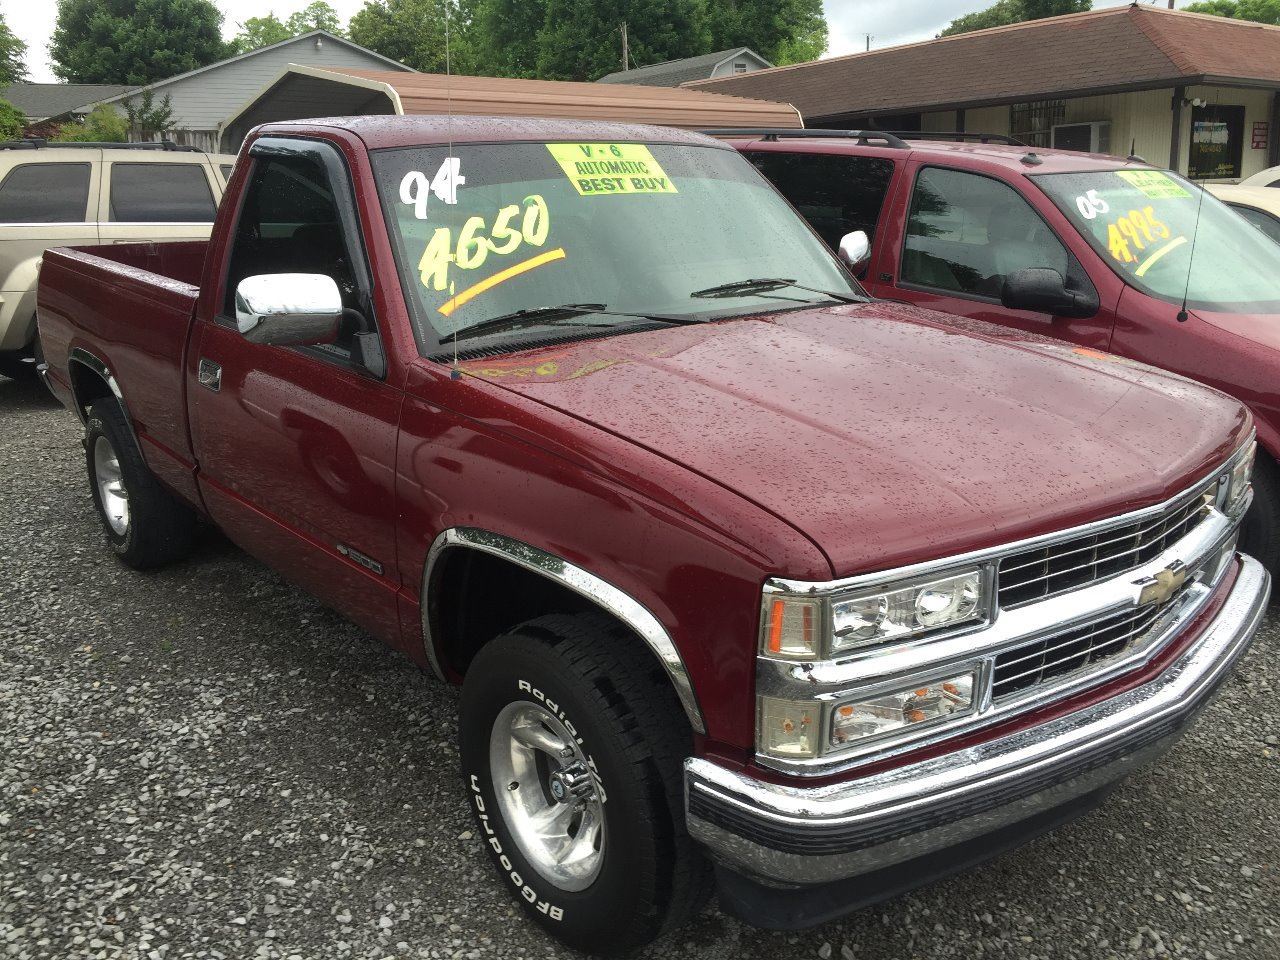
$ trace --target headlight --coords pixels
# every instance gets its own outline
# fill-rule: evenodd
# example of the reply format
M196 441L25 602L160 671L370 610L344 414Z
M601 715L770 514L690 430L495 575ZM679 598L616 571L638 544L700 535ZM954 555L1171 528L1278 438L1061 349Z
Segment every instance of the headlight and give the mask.
M1244 500L1250 485L1251 476L1256 452L1256 442L1253 442L1239 459L1235 463L1230 471L1223 508L1224 512L1232 514Z
M980 622L988 618L989 578L985 567L973 567L942 576L934 576L824 598L782 597L766 594L763 610L761 648L764 655L800 659L816 659L882 643L907 640L939 630Z
M966 715L973 711L976 675L973 671L895 691L837 705L833 711L829 742L833 749L871 738L940 720Z

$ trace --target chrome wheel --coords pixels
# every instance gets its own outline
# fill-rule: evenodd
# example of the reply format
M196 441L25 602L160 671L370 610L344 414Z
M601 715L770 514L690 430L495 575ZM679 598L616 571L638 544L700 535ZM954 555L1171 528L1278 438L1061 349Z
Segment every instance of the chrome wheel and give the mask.
M112 531L119 536L124 536L128 530L130 519L128 494L123 481L118 456L105 436L98 436L94 445L94 460L95 480L105 518Z
M490 739L490 768L495 791L504 819L523 855L545 879L563 891L580 891L591 885L602 867L605 837L603 807L596 781L578 744L559 719L539 705L522 701L509 704L496 718Z

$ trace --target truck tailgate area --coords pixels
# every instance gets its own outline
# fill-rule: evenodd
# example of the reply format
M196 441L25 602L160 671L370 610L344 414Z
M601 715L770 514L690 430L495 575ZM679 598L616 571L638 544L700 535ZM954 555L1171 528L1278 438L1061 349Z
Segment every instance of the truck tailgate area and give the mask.
M187 424L184 367L188 336L197 300L206 242L119 244L51 249L44 255L37 295L38 322L51 388L65 404L79 410L85 383L104 378L120 398L134 424L144 458L157 476L194 503L199 503L193 476L194 461Z

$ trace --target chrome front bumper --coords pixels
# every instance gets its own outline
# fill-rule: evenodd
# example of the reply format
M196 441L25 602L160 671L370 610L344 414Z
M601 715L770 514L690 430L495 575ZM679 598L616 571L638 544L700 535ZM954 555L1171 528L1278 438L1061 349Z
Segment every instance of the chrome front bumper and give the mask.
M1101 790L1163 753L1175 742L1246 651L1264 615L1270 591L1270 577L1258 562L1241 554L1238 572L1220 609L1189 648L1150 683L1056 720L944 755L852 781L813 787L791 786L757 780L696 757L685 760L686 808L689 832L724 867L769 886L794 887L824 884L876 872L1000 831Z

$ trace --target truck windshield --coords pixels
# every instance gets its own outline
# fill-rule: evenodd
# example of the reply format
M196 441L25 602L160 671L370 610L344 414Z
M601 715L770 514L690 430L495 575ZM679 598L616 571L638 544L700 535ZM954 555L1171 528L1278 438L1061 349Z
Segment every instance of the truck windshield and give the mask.
M1212 311L1247 313L1280 313L1280 248L1217 199L1205 192L1196 235L1197 208L1201 203L1202 188L1169 172L1140 169L1038 175L1032 178L1123 280L1154 297L1181 304L1185 291L1189 307Z
M844 297L864 297L854 280L754 168L734 151L710 147L629 143L500 143L455 145L451 156L444 146L375 151L374 169L402 280L424 352L438 352L454 333L517 311L569 304L597 304L615 313L707 319L829 301L823 294L788 286L766 291L748 287L738 296L692 297L696 291L759 277L779 278ZM491 334L496 343L546 335L550 328L569 333L647 323L644 318L586 313L565 321L553 317Z

